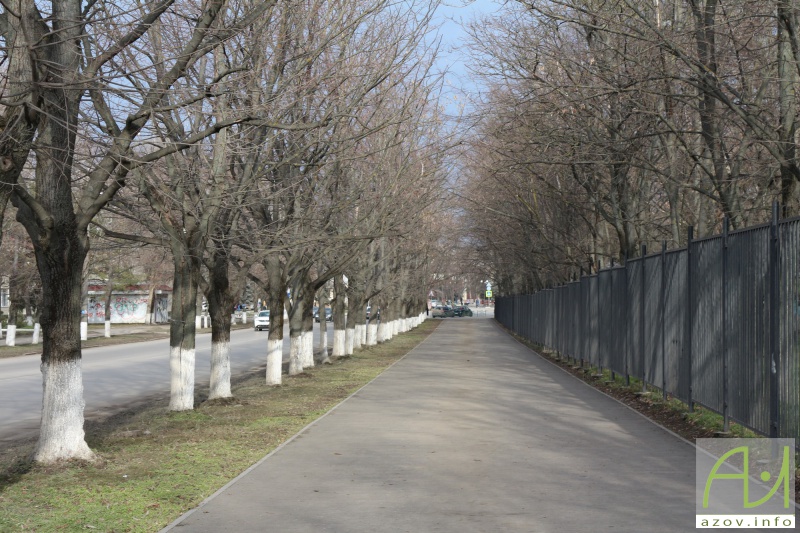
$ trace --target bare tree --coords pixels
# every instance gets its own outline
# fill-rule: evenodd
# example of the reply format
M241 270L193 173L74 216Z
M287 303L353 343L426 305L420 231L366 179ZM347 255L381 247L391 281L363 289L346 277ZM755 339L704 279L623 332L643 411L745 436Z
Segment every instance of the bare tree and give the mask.
M6 46L8 69L3 73L1 102L5 126L0 144L4 170L0 181L12 189L11 198L32 241L43 286L42 322L44 337L42 364L44 395L41 435L33 458L43 462L74 458L89 459L94 457L83 438L83 406L79 329L83 265L89 248L87 229L95 215L118 193L133 169L179 150L225 126L217 123L198 135L147 150L140 142L153 114L166 102L165 97L199 59L269 8L270 3L260 3L253 9L229 10L225 1L213 1L199 5L168 0L129 8L106 2L83 4L76 0L54 0L44 3L10 2L0 13L0 26ZM165 62L149 61L138 51L143 43L156 42L162 32L178 38ZM19 179L28 160L33 168L33 181ZM202 87L193 97L205 98L206 92ZM79 145L89 148L85 154L77 151ZM78 145L78 137L88 140ZM191 18L176 13L191 13Z

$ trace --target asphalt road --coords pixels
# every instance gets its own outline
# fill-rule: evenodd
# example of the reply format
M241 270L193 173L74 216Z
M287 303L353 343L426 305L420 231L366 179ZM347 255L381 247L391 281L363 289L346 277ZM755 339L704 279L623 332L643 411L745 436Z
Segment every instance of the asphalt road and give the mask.
M88 349L83 350L83 372L87 418L102 416L147 398L169 395L169 340L152 341ZM42 390L42 376L40 370L40 355L27 355L0 360L0 442L38 434L41 414ZM267 331L257 332L250 328L231 332L231 358L232 374L236 375L265 368ZM196 371L196 393L208 387L210 369L210 332L197 336ZM289 360L288 324L284 332L284 362ZM328 343L332 346L333 326L328 323ZM316 348L319 339L318 324L315 324L314 343Z

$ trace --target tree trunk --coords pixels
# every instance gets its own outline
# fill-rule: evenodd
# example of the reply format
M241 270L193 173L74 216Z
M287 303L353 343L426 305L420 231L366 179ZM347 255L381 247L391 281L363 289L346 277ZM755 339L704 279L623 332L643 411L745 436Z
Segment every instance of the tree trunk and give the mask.
M303 334L304 338L303 345L303 368L311 368L315 366L313 339L313 325L314 323L312 309L313 306L309 306L303 318Z
M283 277L283 270L280 261L277 257L270 257L267 261L267 274L269 278L269 288L268 292L269 298L270 321L267 351L267 360L266 379L267 385L280 385L282 381L283 347L284 305L286 292Z
M365 328L365 324L356 324L354 330L354 335L353 346L354 350L360 350L362 347Z
M230 351L231 323L231 315L229 311L233 305L233 298L224 298L225 302L221 305L213 306L209 298L209 309L212 331L211 340L210 383L209 400L232 397L231 386Z
M779 139L782 158L780 170L781 178L781 194L782 216L787 217L795 211L797 182L800 177L800 171L798 167L796 138L797 134L797 103L798 65L792 48L793 34L798 29L792 23L796 15L792 12L791 3L787 1L778 1L778 62L780 113Z
M302 324L298 324L299 330L292 327L293 320L290 316L290 347L289 366L288 373L290 376L299 374L303 371L302 356L302 346L304 338L302 332Z
M13 238L14 246L14 255L12 263L11 274L9 277L9 304L7 328L6 342L6 346L16 346L16 333L21 305L20 293L21 293L18 271L18 242Z
M366 335L366 346L373 346L377 344L378 340L378 321L372 318L367 326Z
M306 360L305 337L305 319L307 300L306 288L301 283L297 283L293 289L292 294L292 299L289 311L290 343L289 375L295 375L301 373L305 366Z
M228 262L226 254L216 254L213 258L213 264L209 267L207 289L206 293L212 330L211 341L210 381L209 400L232 397L231 387L230 350L231 328L231 310L234 304L234 294L231 290L228 272Z
M334 327L333 344L333 357L342 357L347 355L346 350L346 290L341 276L336 276L334 283L335 299L333 303L333 323Z
M330 364L331 362L328 354L327 323L325 309L330 302L327 296L326 287L324 287L320 290L319 303L319 315L320 320L319 331L320 336L317 354L317 362L321 364Z
M365 320L365 309L362 304L362 293L355 288L356 281L353 277L350 281L350 286L348 291L347 316L346 331L345 340L346 344L345 351L347 355L352 355L355 348L360 347L360 342L357 341L356 328L359 323L363 324Z
M81 363L80 325L83 265L87 250L73 227L54 227L50 239L43 241L34 240L38 267L42 282L43 300L41 322L44 335L41 369L43 377L43 400L40 436L33 455L35 461L47 463L72 459L90 460L95 457L84 440L84 405Z
M180 255L175 254L175 270L174 275L170 335L170 355L171 389L169 409L173 411L181 411L190 410L194 408L196 307L197 289L197 278L196 274L199 266L196 259L184 254Z
M270 286L269 309L269 337L267 337L267 385L280 385L283 368L283 300L286 293L283 289L283 285L279 285L278 290L273 290Z
M381 305L381 318L378 325L377 330L377 342L382 343L390 340L390 323L391 318L390 310L388 305Z

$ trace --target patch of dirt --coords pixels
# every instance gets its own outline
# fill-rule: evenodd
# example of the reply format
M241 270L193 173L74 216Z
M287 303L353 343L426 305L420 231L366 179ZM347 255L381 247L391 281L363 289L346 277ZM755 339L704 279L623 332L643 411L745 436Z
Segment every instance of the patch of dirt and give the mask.
M204 406L219 406L242 405L248 405L248 401L238 399L234 397L228 398L218 398L204 401L203 403Z

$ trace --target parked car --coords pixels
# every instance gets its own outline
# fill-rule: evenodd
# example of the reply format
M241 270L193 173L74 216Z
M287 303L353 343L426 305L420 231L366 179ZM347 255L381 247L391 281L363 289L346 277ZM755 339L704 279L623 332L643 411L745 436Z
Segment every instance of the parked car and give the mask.
M259 331L263 329L269 329L270 323L270 310L263 310L256 315L254 319L254 330Z
M448 306L438 306L433 309L432 314L433 317L445 318L448 317L454 317L454 313L452 308Z
M366 318L368 322L371 318L371 306L368 305L366 311ZM378 308L375 315L374 319L379 320L380 318L380 308Z
M331 322L332 320L332 309L326 307L324 310L325 318L326 322ZM315 307L314 310L314 319L316 322L320 322L320 320L319 309Z
M460 317L465 316L469 316L469 317L473 316L473 314L470 308L466 306L456 306L453 308L454 316Z

